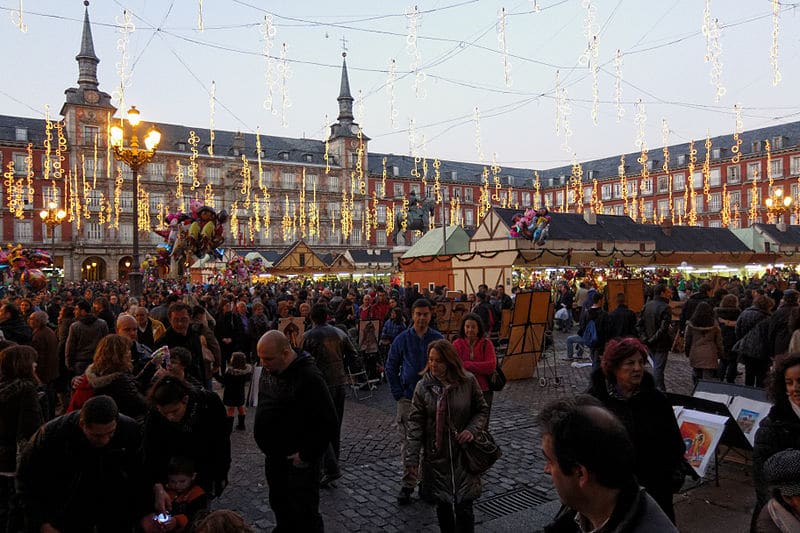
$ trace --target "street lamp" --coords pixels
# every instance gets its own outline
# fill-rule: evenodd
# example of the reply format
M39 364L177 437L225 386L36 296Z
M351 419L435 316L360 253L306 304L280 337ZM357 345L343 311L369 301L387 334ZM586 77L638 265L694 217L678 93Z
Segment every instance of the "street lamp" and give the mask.
M771 196L766 199L765 202L768 212L771 216L775 216L778 223L778 225L785 225L783 215L789 211L793 202L793 198L789 195L784 196L784 192L782 188L775 188L772 192Z
M58 206L54 201L50 201L46 209L41 210L39 214L43 222L49 230L51 238L51 287L55 288L57 284L56 280L55 251L55 228L61 225L66 216L66 212L62 209L58 208Z
M120 120L120 125L115 125L110 128L110 142L117 160L122 162L129 166L133 174L134 181L133 186L133 270L128 274L131 296L142 297L142 281L143 275L140 270L139 249L139 230L138 223L139 211L138 200L140 168L152 160L156 152L162 134L152 126L144 138L144 148L140 147L136 129L140 123L140 113L133 105L127 113L127 122L130 127L130 136L126 140L124 127L125 119ZM125 146L128 139L129 146Z

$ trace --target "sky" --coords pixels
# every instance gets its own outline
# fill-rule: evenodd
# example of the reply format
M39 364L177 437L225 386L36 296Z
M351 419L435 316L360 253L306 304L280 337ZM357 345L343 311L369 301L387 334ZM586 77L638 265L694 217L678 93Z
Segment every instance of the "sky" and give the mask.
M125 103L137 105L144 120L209 128L213 116L214 128L292 137L325 138L324 124L335 122L343 49L345 45L356 118L370 140L369 151L473 162L496 160L500 166L543 169L636 151L643 143L653 150L663 145L665 119L668 144L733 132L736 125L735 103L740 106L742 127L746 130L799 120L800 14L792 1L752 0L421 0L415 4L395 1L137 0L94 0L89 7L101 89L112 94L120 85L121 44L126 39ZM0 45L6 67L0 89L0 114L42 118L47 104L55 118L64 100L64 90L77 84L77 62L84 8L81 0L0 0ZM123 34L124 11L135 29ZM269 76L272 80L272 109L268 108ZM720 82L711 81L715 69Z

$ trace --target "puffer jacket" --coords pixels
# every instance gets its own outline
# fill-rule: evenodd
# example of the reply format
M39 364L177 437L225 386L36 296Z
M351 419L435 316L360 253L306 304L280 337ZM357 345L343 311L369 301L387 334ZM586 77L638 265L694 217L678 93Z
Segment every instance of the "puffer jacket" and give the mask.
M0 381L0 472L15 472L17 455L21 451L19 445L27 441L37 430L43 422L42 411L38 400L37 383L30 379L16 379L8 381Z
M718 361L724 354L724 349L721 330L719 326L715 325L708 327L700 327L694 326L690 321L686 323L685 342L685 353L689 357L690 367L698 369L718 369Z
M467 372L467 378L464 382L453 385L447 390L447 412L444 422L446 426L440 450L436 448L436 415L437 405L444 391L443 385L428 372L420 380L415 389L408 421L406 454L403 460L407 466L416 466L417 458L422 457L421 480L429 495L438 502L460 502L474 500L482 493L480 476L468 472L463 466L460 446L453 434L465 429L475 433L485 426L489 410L477 381L471 373Z
M735 328L737 340L742 338L757 324L763 320L769 318L771 315L758 308L752 306L743 310L737 320Z
M731 353L731 349L737 340L735 328L737 320L741 313L739 309L735 307L719 307L715 309L722 335L724 351L723 358L735 360L736 356Z
M91 313L71 323L67 338L65 354L66 366L71 370L75 371L75 365L79 363L87 364L92 362L97 345L102 338L107 335L109 331L108 326L104 320L98 318Z
M108 395L116 402L119 412L131 418L139 420L143 419L147 411L145 400L138 390L136 378L129 372L114 372L99 376L94 369L94 365L90 365L85 372L85 378L94 391L94 395Z
M770 409L768 416L763 419L755 436L753 451L753 478L756 494L756 505L754 511L754 518L757 518L759 513L770 497L769 489L764 474L763 468L766 461L777 452L789 449L800 449L800 419L791 407L788 398L784 397Z

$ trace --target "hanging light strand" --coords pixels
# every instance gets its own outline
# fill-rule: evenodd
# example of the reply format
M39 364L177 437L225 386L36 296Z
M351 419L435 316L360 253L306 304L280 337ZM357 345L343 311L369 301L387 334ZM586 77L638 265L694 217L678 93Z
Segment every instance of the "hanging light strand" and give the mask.
M599 91L598 82L599 64L598 66L599 48L599 44L598 31L596 25L596 9L590 0L583 0L582 5L586 11L584 19L583 33L587 43L587 47L583 53L579 58L579 64L586 65L590 70L592 77L592 102L591 115L594 126L598 124Z
M386 88L389 111L389 121L392 129L396 129L400 126L397 121L399 114L397 107L395 93L396 71L396 60L393 58L389 61L388 76L386 84Z
M734 155L731 160L732 163L736 164L741 161L741 145L742 143L741 134L743 130L743 124L740 104L736 103L734 106L735 118L736 116L735 124L735 128L733 136L734 140L734 144L731 148L731 151Z
M197 27L198 31L202 32L204 31L203 8L203 0L198 0L198 8Z
M119 60L116 64L116 68L119 79L119 85L112 92L112 97L117 103L116 107L119 109L125 109L125 90L129 85L132 74L129 63L128 52L128 43L130 34L135 31L135 26L133 22L131 14L126 10L124 10L122 16L116 18L117 25L120 36L117 41L117 49L120 53Z
M213 157L214 155L215 127L214 119L215 111L215 98L216 88L215 81L212 80L209 101L209 106L210 110L209 117L209 132L210 136L209 141L209 145L207 150L209 155Z
M671 223L675 225L675 212L673 202L673 177L670 172L669 163L670 156L669 149L669 127L666 119L662 118L661 124L662 138L662 147L663 161L662 169L666 175L667 178L669 209ZM659 222L663 221L664 213L659 213Z
M620 49L617 49L614 60L614 70L615 74L614 83L614 103L616 111L616 122L620 123L625 114L625 109L622 103L622 88L623 76L622 72L623 60L623 55Z
M277 109L275 105L275 93L277 81L276 69L276 60L272 55L272 50L276 33L276 29L271 15L265 15L263 24L260 27L260 31L263 41L262 54L265 60L265 69L264 73L265 87L265 96L262 104L265 109L273 115L277 115Z
M475 131L475 144L476 152L478 163L484 163L484 154L482 148L481 128L480 121L480 115L479 108L475 107L474 111Z
M14 24L21 33L27 33L28 29L27 25L24 21L23 0L19 0L18 9L12 12L11 16Z
M512 86L511 73L511 66L509 59L506 31L506 11L504 7L500 11L497 26L499 49L502 57L505 87L509 88Z
M421 60L421 53L418 44L418 34L421 15L417 6L406 10L406 17L408 21L408 33L406 39L406 50L411 59L409 70L414 73L414 93L417 99L424 99L426 95L424 84L426 78L426 74L420 70Z
M291 107L292 103L289 97L288 81L292 76L292 72L289 63L287 59L288 55L288 45L283 42L280 53L280 58L277 69L280 78L281 88L281 127L288 128L288 109Z
M200 139L196 134L194 130L190 130L188 141L191 153L187 167L187 172L191 182L190 190L195 191L200 185L198 173L199 169L199 166L197 162L197 158L199 154L197 147Z
M772 0L772 38L770 52L770 58L772 70L772 82L773 86L777 86L780 82L782 78L779 68L778 57L778 44L779 26L780 4L780 0Z
M705 141L706 155L702 168L703 178L703 191L706 199L706 203L709 204L711 200L710 185L710 170L711 154L712 144L710 136L707 129L707 136Z

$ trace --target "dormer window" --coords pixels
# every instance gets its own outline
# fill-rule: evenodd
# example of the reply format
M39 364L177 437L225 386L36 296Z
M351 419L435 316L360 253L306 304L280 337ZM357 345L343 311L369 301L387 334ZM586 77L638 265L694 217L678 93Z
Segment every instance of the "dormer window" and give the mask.
M755 153L761 152L761 141L753 141L751 145L751 150L754 154Z
M278 155L279 159L286 160L290 159L289 158L289 152L287 151L280 151Z
M177 145L177 150L180 152L185 152L186 150L186 143L184 142L178 142Z
M266 157L266 152L263 148L260 152L256 151L256 156L262 158L260 159L265 159Z
M313 158L311 154L304 154L303 157L304 161L308 163L311 163L313 160Z
M28 141L28 129L24 127L16 127L15 130L15 135L16 141L24 142Z
M233 147L235 148L232 148L232 155L236 157L242 156L241 155L241 149L237 147Z
M397 177L400 175L399 168L398 166L392 166L392 175L396 177Z
M677 157L677 164L680 166L686 165L686 154L679 154Z

